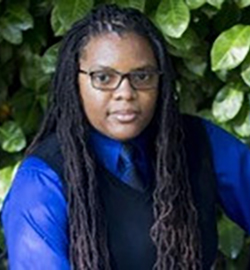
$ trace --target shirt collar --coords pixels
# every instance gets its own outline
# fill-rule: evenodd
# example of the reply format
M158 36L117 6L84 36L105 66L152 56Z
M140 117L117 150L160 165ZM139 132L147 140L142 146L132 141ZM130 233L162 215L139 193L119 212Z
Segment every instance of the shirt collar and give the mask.
M95 129L92 128L90 131L90 144L98 161L99 161L108 169L112 172L116 173L118 166L118 162L121 149L123 144L121 141L115 140L111 138L106 136ZM145 130L142 134L131 140L129 142L136 147L139 152L139 155L142 162L146 161L146 152L148 149L147 145L149 141L149 132Z

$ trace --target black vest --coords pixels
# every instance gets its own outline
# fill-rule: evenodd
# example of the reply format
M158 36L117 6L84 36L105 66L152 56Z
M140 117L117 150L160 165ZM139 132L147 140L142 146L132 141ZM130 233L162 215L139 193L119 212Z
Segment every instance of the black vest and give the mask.
M106 217L108 225L108 236L111 259L112 270L151 270L155 259L155 249L149 236L149 230L153 223L152 206L152 200L150 191L143 194L134 190L114 177L104 169L101 169L98 174L101 193L103 200ZM185 116L183 124L185 139L185 145L189 170L189 177L194 197L194 201L198 211L199 225L201 234L202 256L203 270L209 270L210 269L216 257L217 251L216 209L216 193L215 178L212 161L210 146L206 132L199 118ZM52 134L37 147L32 154L42 159L55 171L63 178L63 158L61 154L59 145L55 134ZM66 191L66 182L63 180L64 185Z

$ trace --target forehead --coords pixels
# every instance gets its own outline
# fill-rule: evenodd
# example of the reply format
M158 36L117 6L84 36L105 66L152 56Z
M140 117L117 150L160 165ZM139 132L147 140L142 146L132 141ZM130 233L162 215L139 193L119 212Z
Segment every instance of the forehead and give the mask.
M152 49L147 39L134 33L125 33L119 36L117 33L111 32L92 37L85 47L84 47L81 55L80 62L85 67L89 68L95 66L107 66L122 71L126 71L126 69L137 68L150 65L152 66L156 66L156 60Z

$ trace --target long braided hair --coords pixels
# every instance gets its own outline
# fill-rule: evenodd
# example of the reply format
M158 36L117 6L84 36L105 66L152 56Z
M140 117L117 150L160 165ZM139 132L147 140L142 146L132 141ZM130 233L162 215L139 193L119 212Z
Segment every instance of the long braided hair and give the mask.
M135 9L127 8L120 8L115 5L102 5L93 10L84 18L75 24L66 35L59 53L58 63L52 84L52 93L48 110L40 130L35 138L28 151L29 152L42 140L51 133L55 131L61 146L61 150L65 161L64 176L67 182L68 192L69 237L70 241L69 253L72 269L79 270L110 270L109 253L106 236L106 229L95 172L96 172L95 164L87 144L89 126L80 97L78 83L78 76L79 60L82 51L91 37L105 33L114 32L120 34L132 32L145 37L151 45L160 70L164 72L159 85L159 97L154 119L157 123L157 133L154 144L156 169L155 176L155 188L153 194L153 203L154 223L149 233L156 248L156 260L154 266L154 270L201 269L201 256L197 214L193 201L191 189L188 179L181 126L181 118L176 103L173 90L171 86L172 78L171 66L166 51L164 39L158 30L145 16Z

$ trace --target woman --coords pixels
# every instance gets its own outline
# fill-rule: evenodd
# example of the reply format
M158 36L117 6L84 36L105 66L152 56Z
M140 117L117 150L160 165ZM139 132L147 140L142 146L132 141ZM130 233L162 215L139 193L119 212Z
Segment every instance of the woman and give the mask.
M49 108L41 128L29 149L26 158L20 167L4 205L3 220L11 270L43 269L71 269L84 270L115 269L119 270L158 269L210 269L215 259L217 246L215 208L217 196L229 215L245 229L250 231L250 210L247 202L250 189L250 153L246 146L212 124L200 119L179 115L172 87L173 74L162 36L147 18L135 9L121 9L114 5L104 5L94 10L82 20L75 24L64 38L52 87L52 96ZM234 170L227 165L232 162ZM238 172L239 165L245 169Z

